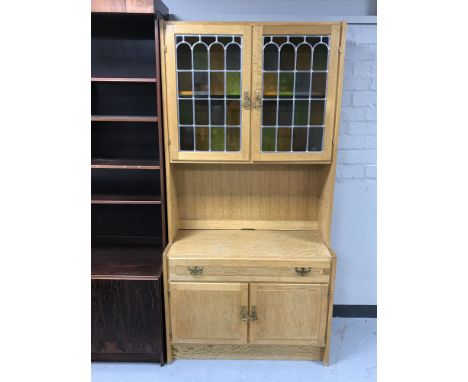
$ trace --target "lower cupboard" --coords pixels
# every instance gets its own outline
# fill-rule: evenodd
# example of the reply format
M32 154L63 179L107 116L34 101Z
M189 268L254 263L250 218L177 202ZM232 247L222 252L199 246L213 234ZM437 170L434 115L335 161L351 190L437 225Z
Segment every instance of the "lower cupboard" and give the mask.
M320 359L325 340L328 310L328 302L329 284L230 283L169 282L171 320L171 337L175 355L184 358L184 353L199 358L203 357L203 353L216 353L221 356L224 351L234 358L241 358L252 353L253 358L279 358L286 357L289 351L294 352L294 357L299 359L302 353L306 359ZM252 345L262 345L260 348Z

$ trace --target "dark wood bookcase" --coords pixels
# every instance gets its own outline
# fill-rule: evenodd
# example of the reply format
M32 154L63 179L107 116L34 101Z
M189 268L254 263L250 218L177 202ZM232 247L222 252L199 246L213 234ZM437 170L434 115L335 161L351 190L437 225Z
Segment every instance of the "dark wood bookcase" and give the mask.
M92 239L91 243L92 323L91 354L94 361L142 361L165 362L164 309L162 287L162 253L167 243L163 137L159 45L159 21L169 15L166 6L159 1L92 0L91 21L91 197Z

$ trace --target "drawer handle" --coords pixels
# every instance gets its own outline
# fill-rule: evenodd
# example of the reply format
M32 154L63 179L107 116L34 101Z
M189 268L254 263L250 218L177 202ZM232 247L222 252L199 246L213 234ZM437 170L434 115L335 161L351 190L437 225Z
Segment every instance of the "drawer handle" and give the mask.
M247 308L246 306L242 306L241 313L241 320L244 321L248 321L250 318L247 312Z
M203 267L201 266L188 266L187 268L189 271L191 275L201 275L203 272Z
M297 275L303 276L307 276L310 275L311 269L310 267L295 267L295 272L296 270Z
M257 319L257 317L256 306L252 306L252 312L250 318L251 321L256 321Z

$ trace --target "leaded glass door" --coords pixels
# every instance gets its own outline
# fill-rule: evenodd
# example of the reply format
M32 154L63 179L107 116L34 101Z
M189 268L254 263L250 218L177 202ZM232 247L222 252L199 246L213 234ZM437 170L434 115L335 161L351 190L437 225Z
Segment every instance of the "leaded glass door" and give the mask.
M253 35L252 126L252 160L257 161L331 161L334 129L337 88L337 77L340 37L340 26L332 24L289 26L273 25L255 26Z
M250 123L251 55L251 26L229 24L223 25L188 24L166 25L165 44L167 49L166 66L168 112L167 116L171 161L249 161Z

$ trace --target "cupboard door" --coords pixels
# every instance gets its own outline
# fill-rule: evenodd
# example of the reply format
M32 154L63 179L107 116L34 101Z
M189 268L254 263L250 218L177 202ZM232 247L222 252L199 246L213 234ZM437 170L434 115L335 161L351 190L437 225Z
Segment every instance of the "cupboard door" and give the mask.
M252 156L254 161L331 161L335 118L335 106L337 94L338 63L341 28L341 24L316 24L318 25L287 26L283 25L255 26L253 36L252 125Z
M250 109L249 105L251 82L251 27L242 25L228 24L209 25L175 24L168 23L166 27L165 44L167 48L166 63L168 126L171 161L249 161L250 117Z
M222 283L170 283L170 303L172 327L172 343L235 344L247 344L247 319L242 320L241 314L244 306L246 313L248 308L248 284Z
M327 297L328 285L321 285L307 284L303 285L281 284L250 284L250 344L280 344L324 346L324 340L326 328L327 308L328 304ZM255 311L257 317L252 317Z

